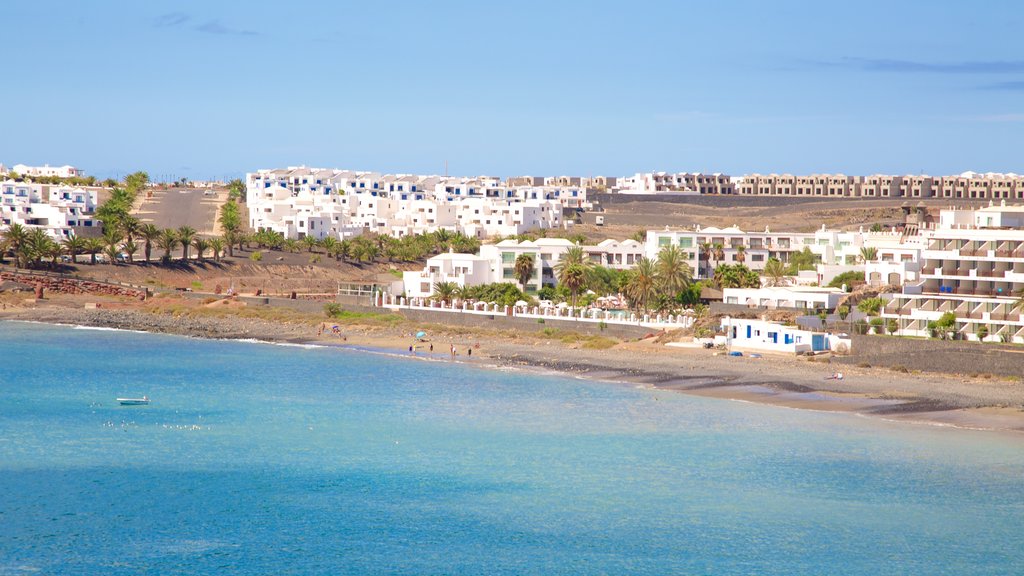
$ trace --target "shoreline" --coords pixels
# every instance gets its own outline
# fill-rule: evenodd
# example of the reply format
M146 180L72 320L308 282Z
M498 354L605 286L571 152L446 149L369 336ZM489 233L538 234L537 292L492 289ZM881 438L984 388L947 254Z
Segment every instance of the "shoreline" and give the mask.
M843 365L844 380L826 380L834 365L769 354L760 358L717 356L704 350L668 347L646 341L621 343L609 349L590 350L534 334L497 334L434 331L430 334L439 348L427 361L449 361L449 345L457 346L456 361L491 369L530 369L613 384L630 385L707 397L807 410L853 413L872 418L970 430L1024 432L1024 386L1017 382L973 379L951 375L911 374ZM212 339L257 341L276 345L336 347L405 356L411 341L407 326L388 327L344 324L341 336L317 333L317 323L276 321L230 315L196 317L141 310L131 305L87 309L65 305L10 309L0 312L0 320L14 320L90 328L111 329ZM470 360L467 348L477 345ZM322 324L342 323L322 318Z

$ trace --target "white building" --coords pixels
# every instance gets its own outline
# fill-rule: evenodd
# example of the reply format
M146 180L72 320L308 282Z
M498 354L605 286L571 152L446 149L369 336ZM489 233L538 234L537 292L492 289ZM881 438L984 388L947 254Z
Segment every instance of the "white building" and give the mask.
M764 307L772 309L781 308L791 308L809 310L833 310L846 293L838 289L823 287L794 286L784 287L738 288L724 288L723 293L723 302L727 304L745 305L751 307Z
M54 239L59 240L69 237L76 229L98 227L102 224L93 218L97 205L97 189L89 188L23 183L4 181L0 184L0 221L4 228L16 223L31 228L42 228Z
M479 238L520 234L531 230L561 227L563 207L585 204L585 194L563 190L506 188L494 177L460 178L408 175L382 175L377 173L293 167L247 174L247 202L250 224L254 229L272 229L294 239L309 235L319 238L330 236L341 238L365 232L371 232L399 237L446 229Z
M813 352L831 351L847 353L851 350L852 341L847 337L825 333L820 333L761 319L746 319L726 317L722 320L722 330L725 334L716 337L716 343L727 346L731 350L747 350L788 353L795 354Z
M491 260L487 258L470 254L444 253L432 257L427 260L426 265L422 271L407 271L403 273L403 279L406 297L428 297L433 294L434 285L439 282L452 282L461 287L488 284L496 281L493 277L493 268Z
M900 335L929 336L931 331L927 325L951 311L956 318L955 331L965 339L978 339L980 334L990 341L1024 342L1024 328L1018 296L1024 288L1024 206L994 205L977 210L943 210L935 229L921 231L919 237L928 244L921 252L918 263L920 270L917 282L907 279L901 292L890 295L891 299L881 316L897 320ZM895 275L903 273L894 262L872 262L867 265L868 278L887 279L886 284L894 283Z
M84 171L69 165L54 167L48 165L40 166L30 166L22 164L16 164L10 170L22 176L49 177L71 178L84 176Z

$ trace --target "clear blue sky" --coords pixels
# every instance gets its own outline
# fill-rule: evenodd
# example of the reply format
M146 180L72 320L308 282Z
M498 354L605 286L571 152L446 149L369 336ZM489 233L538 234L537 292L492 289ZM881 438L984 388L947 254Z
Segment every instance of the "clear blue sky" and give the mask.
M154 176L229 177L259 168L301 164L392 172L441 173L446 159L453 175L622 175L639 171L914 173L947 174L967 170L1024 172L1024 5L1018 1L850 2L683 1L329 2L98 1L8 0L2 4L6 82L1 94L0 163L73 164L102 177L144 168Z

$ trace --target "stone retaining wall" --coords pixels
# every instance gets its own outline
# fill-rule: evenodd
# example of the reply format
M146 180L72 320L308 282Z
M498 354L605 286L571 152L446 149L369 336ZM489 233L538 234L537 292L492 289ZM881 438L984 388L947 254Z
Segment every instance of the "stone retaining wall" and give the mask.
M852 364L867 363L873 366L895 367L902 366L910 370L933 372L969 374L991 374L1003 376L1024 377L1024 347L1007 344L970 342L869 335L852 335L853 343L851 356L831 359L832 361Z
M148 295L146 289L125 286L75 278L51 275L2 271L0 275L0 280L7 280L35 286L41 286L46 291L70 294L92 294L127 297L145 299Z

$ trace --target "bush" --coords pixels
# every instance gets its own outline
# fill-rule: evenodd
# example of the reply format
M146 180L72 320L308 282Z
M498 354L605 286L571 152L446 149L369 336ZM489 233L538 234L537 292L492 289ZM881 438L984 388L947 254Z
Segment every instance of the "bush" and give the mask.
M886 330L891 335L895 335L899 329L899 325L896 319L889 319L886 325Z
M875 298L868 298L863 300L857 304L858 310L870 316L878 315L882 308L885 304L885 300L876 296Z
M830 287L839 288L846 284L847 290L845 291L850 292L855 284L861 284L865 282L865 275L863 271L849 271L836 275L828 285Z
M255 262L259 262L262 260L263 256L261 251L255 251L250 255L250 259Z

